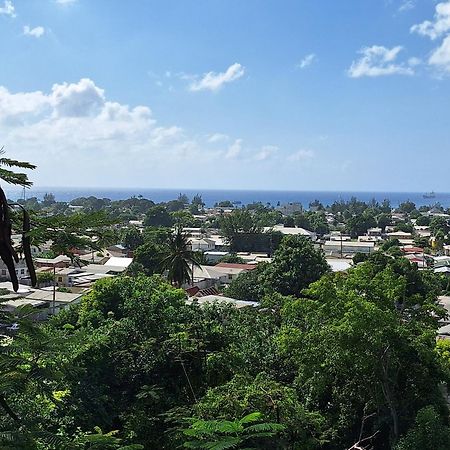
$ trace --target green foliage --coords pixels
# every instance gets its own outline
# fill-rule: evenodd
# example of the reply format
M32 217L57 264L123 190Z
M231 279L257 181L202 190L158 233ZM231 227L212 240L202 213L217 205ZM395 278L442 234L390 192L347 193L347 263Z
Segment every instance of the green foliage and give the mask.
M185 283L190 283L193 277L193 272L194 266L199 266L196 258L196 254L191 249L187 235L183 233L182 227L178 226L173 234L169 234L168 253L161 262L161 264L163 271L167 271L167 277L169 281L180 287Z
M321 251L315 249L313 244L310 239L300 236L285 236L282 241L281 244L274 254L273 260L265 274L265 284L273 290L283 295L289 295L300 296L303 289L329 271L329 267Z
M224 293L225 295L236 299L248 301L261 301L265 295L266 285L266 277L265 275L267 267L265 263L259 263L256 268L250 271L242 273L229 284Z
M430 217L425 215L422 215L418 217L416 221L416 225L421 226L429 226L430 222Z
M226 255L219 259L219 262L228 263L233 263L244 264L245 262L243 258L234 253L233 253Z
M236 247L235 241L239 234L244 234L249 235L261 233L262 229L258 224L254 216L250 211L244 210L235 210L230 214L222 216L219 221L222 235L228 240L232 249Z
M162 205L157 205L150 208L146 214L144 221L144 226L161 227L171 227L173 223L172 217L170 215L166 207Z
M135 251L134 250L145 242L141 232L135 227L129 227L124 229L122 233L121 240L122 244L129 250Z
M359 253L359 252L355 254L352 259L354 264L357 264L365 261L368 259L368 255L363 253Z
M350 217L346 223L346 228L347 232L352 236L350 237L356 238L357 236L366 234L368 229L377 226L377 222L375 217L369 211L365 211L364 213Z
M408 432L399 442L395 447L395 450L448 450L450 447L450 428L439 415L433 406L427 406L418 411L414 426Z
M398 209L402 212L407 214L410 213L416 209L416 205L412 202L408 200L400 204Z
M192 419L190 426L183 431L188 440L184 444L185 448L196 449L224 450L231 448L242 448L244 444L246 449L250 449L249 445L258 445L253 448L274 448L275 444L273 438L278 433L284 430L284 426L274 423L264 422L261 412L253 412L238 420L204 420Z
M40 285L53 282L54 278L53 271L48 271L44 272L41 272L37 273L37 284Z

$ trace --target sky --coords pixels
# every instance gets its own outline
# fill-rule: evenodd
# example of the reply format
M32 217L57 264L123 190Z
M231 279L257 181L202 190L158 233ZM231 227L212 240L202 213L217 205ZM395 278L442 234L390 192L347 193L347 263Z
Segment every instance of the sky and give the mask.
M39 167L30 175L36 186L360 191L425 191L450 192L450 1L418 0L126 0L0 0L0 142L8 157L30 161Z

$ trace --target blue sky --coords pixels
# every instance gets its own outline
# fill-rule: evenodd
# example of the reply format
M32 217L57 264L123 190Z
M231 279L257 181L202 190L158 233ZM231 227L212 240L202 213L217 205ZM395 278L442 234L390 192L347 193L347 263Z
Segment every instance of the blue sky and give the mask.
M335 190L449 191L448 172L450 161L450 0L439 2L431 0L271 0L172 0L150 1L89 0L0 0L0 145L4 145L10 157L27 159L39 165L32 177L37 185L66 186Z

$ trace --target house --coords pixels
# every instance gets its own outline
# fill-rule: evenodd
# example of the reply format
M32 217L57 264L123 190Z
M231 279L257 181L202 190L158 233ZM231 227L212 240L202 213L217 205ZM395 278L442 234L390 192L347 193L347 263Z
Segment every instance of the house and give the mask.
M273 227L264 227L264 232L268 232L273 231L280 232L284 235L290 235L303 236L308 238L314 241L317 239L317 235L313 232L299 227L286 227L282 224L278 224Z
M17 277L19 281L29 276L28 268L27 267L26 262L24 259L20 259L18 263L15 263L15 270ZM9 272L5 263L0 258L0 281L11 281L11 278Z
M71 264L71 260L68 256L64 255L59 255L59 256L49 259L51 258L35 258L34 261L36 267L50 267L63 268L67 267Z
M196 286L201 289L228 284L243 272L247 272L256 268L257 265L247 264L220 263L214 266L205 266L207 265L194 266L193 271L193 279L192 286Z
M107 256L118 257L128 257L130 253L128 249L124 246L121 244L115 244L117 245L113 245L106 248L106 254Z
M216 245L214 240L206 238L190 238L189 241L190 246L192 251L198 251L207 252L215 250Z
M205 304L218 303L223 303L230 304L239 309L246 307L256 307L260 304L258 302L250 301L246 301L238 300L220 295L208 295L201 297L192 297L188 298L187 303L189 304L193 304L195 303L201 306Z
M352 263L348 259L332 258L327 258L326 261L331 268L332 272L344 272L351 268L352 267Z
M356 253L372 253L375 248L374 242L370 242L336 241L331 240L329 241L325 241L322 248L326 255L332 256L333 255L353 255Z
M45 302L49 305L49 314L56 314L62 310L68 308L72 305L79 303L84 293L61 292L57 290L54 293L52 287L48 288L35 290L26 297L26 300L29 300Z
M377 237L381 237L382 233L382 228L378 227L372 227L374 228L369 228L367 231L367 236Z
M14 293L11 282L2 282L0 285L0 290L9 292L1 297L3 301L0 306L2 310L12 313L19 307L27 306L31 306L35 312L30 316L35 320L41 321L47 319L49 314L56 313L80 301L84 292L72 293L64 292L60 292L52 287L41 289L32 288L21 284L18 291Z
M329 240L334 241L351 241L351 236L342 234L341 232L333 231L330 233Z
M386 234L389 239L397 239L401 241L404 240L409 240L413 239L412 233L400 231L394 231Z
M231 253L224 251L207 251L203 253L207 261L212 263L216 263L221 259Z

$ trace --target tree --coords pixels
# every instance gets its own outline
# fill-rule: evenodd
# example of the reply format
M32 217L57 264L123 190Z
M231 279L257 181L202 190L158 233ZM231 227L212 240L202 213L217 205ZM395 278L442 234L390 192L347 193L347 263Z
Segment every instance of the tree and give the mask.
M416 208L416 207L415 203L412 202L408 200L400 204L398 209L402 212L408 214L415 210Z
M377 218L377 226L381 228L384 231L386 227L387 226L391 224L392 220L392 218L390 214L382 213Z
M284 218L283 222L285 227L295 227L295 221L294 217L290 216L288 216Z
M199 419L192 419L189 427L182 430L188 440L184 444L184 448L197 449L214 449L243 448L243 444L248 450L250 445L258 445L258 448L274 448L274 440L270 439L285 429L282 424L264 422L261 412L253 412L240 419L232 420L211 420L207 421Z
M318 280L323 275L330 270L322 252L315 249L313 244L310 239L302 236L285 236L280 245L274 254L273 260L267 270L265 282L267 286L271 286L273 290L283 295L289 295L300 296L302 290L308 287L310 283Z
M367 212L362 213L364 214L355 215L349 218L346 224L346 228L349 234L354 238L358 237L358 236L366 234L368 229L376 226L377 222L374 216Z
M450 230L447 220L445 217L438 216L434 216L430 221L429 225L433 235L436 235L439 231L446 235Z
M199 194L195 194L197 195L194 195L191 201L191 204L195 209L197 211L204 209L205 203L203 200L201 195Z
M123 231L121 239L123 245L129 250L134 251L138 247L143 244L144 240L142 235L140 231L135 227L128 227Z
M172 218L169 213L167 209L162 205L157 205L150 208L149 209L144 220L144 226L161 227L170 227L173 223Z
M180 287L185 283L190 283L193 278L193 270L194 266L199 266L195 256L195 252L192 251L187 235L182 232L182 227L177 227L173 234L169 235L168 248L168 253L161 263L163 271L167 271L167 279L178 287Z
M225 291L225 295L235 299L247 301L261 301L265 295L266 287L266 275L267 263L259 263L255 269L242 273L230 283Z
M443 419L436 410L436 408L430 405L418 411L414 426L410 429L404 437L400 439L399 443L395 446L395 450L446 450L450 448L450 429Z
M43 198L42 205L46 207L50 206L56 203L55 197L53 193L46 193Z
M235 253L230 253L232 254L228 254L220 258L219 261L221 263L231 263L244 264L245 262L243 258L239 256Z
M0 186L0 256L7 268L11 279L14 291L17 291L19 286L15 266L18 261L18 256L16 251L13 247L12 238L12 227L11 210L4 192ZM0 150L0 179L10 184L28 187L32 185L28 178L27 174L15 172L4 167L12 168L16 168L33 170L37 167L27 162L23 162L3 157L4 151L2 147ZM31 242L29 234L30 230L30 219L28 213L23 207L19 205L23 212L22 235L22 250L24 254L28 270L30 274L33 286L36 284L36 277L31 255Z
M376 265L370 260L357 266L345 275L337 274L331 277L324 277L305 291L305 298L287 301L283 306L282 324L279 337L280 349L291 365L300 396L307 396L309 404L327 404L327 417L331 418L331 433L335 437L332 449L350 448L357 440L360 428L357 417L372 415L366 426L367 436L376 433L374 448L391 448L403 432L411 426L418 410L427 405L441 406L444 402L438 391L442 378L435 350L435 335L442 312L436 305L436 292L427 288L421 294L411 276L415 276L419 284L427 282L427 277L403 259L396 261L386 257L386 265ZM414 383L414 390L409 389L410 383Z
M233 251L235 245L235 241L239 234L247 234L249 235L261 233L262 229L258 224L254 216L250 211L244 210L235 210L230 214L221 216L220 221L219 220L221 232L228 241Z
M423 215L422 215L418 217L416 221L416 225L421 226L429 226L430 222L430 220L429 216Z
M163 268L162 265L164 257L168 252L168 245L160 243L156 240L147 239L143 244L136 248L134 252L134 257L130 271L131 273L144 271L142 272L149 276L155 274L162 273Z

